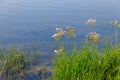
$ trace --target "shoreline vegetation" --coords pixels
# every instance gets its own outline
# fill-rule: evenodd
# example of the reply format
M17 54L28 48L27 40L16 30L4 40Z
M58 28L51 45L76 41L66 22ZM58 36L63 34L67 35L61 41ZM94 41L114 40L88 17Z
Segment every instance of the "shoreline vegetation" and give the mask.
M17 49L16 46L14 46L10 48L2 49L1 47L0 52L0 80L28 80L29 77L35 74L39 78L33 77L32 78L32 79L39 80L120 80L120 45L118 42L118 30L116 29L119 29L120 25L117 20L110 21L112 26L113 24L115 36L115 44L111 44L113 43L109 40L106 40L106 42L101 43L104 44L104 47L99 46L101 37L99 33L95 32L93 28L95 27L96 19L94 19L90 18L92 19L88 19L87 23L89 27L93 30L92 32L88 32L86 36L84 41L84 45L79 48L77 47L76 36L77 30L73 27L69 26L68 25L64 31L62 28L56 28L56 32L52 37L55 39L56 43L56 48L54 51L55 55L53 57L52 61L48 60L48 63L42 63L47 65L43 66L37 64L39 64L40 53L38 49L39 48L33 47L33 48L29 50L25 48L21 49ZM67 47L69 47L68 45L68 41L69 43L70 39L72 39L74 44L72 49L70 48L67 48L67 50L65 45L67 45ZM65 37L67 37L67 41L63 41ZM52 64L52 66L48 65L51 64Z
M43 65L39 65L40 59L39 60L40 56L40 53L37 47L34 47L30 49L25 48L21 49L19 49L15 46L12 46L14 47L3 49L1 47L0 52L0 80L26 80L30 79L30 80L34 79L34 77L30 77L36 75L36 78L35 79L39 80L44 79L46 79L50 77L53 71L52 71L53 69L49 66L45 66L50 64L50 61L47 62L42 64Z
M61 54L56 57L55 64L53 70L54 68L54 73L53 71L54 76L53 76L55 80L120 80L120 47L116 48L118 49L114 48L117 46L113 46L109 44L105 46L107 47L103 49L102 50L104 51L99 51L101 50L97 47L99 46L92 46L92 47L88 45L86 45L82 47L78 50L77 50L75 46L73 51L70 56L69 53L67 51L63 51Z
M104 47L99 46L99 42L101 37L100 34L94 31L93 32L89 32L86 36L86 38L82 47L78 49L77 47L76 40L76 32L77 32L74 27L68 26L66 27L65 31L61 28L56 28L56 32L52 37L55 39L57 48L54 52L56 53L56 57L53 70L53 79L56 80L120 80L120 44L118 44L118 30L117 30L120 25L117 20L113 20L115 21L111 21L111 26L112 24L115 30L115 45L110 42L112 41L107 40L106 42L102 42L104 43ZM65 44L66 43L61 43L61 39L65 37L68 37L68 41L72 38L74 38L74 41L75 43L71 52L70 54L68 51L67 49L67 52L63 44ZM95 26L96 19L91 19L93 18L89 19L88 19L87 23L90 27L93 31L93 29Z

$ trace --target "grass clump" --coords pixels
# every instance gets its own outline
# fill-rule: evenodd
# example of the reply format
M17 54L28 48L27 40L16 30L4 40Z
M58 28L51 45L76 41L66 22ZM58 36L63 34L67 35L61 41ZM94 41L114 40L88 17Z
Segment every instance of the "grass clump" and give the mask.
M60 42L61 41L58 41L57 42L57 50L53 51L57 54L57 56L55 60L53 71L53 76L54 80L120 80L120 47L116 43L115 46L109 43L102 46L101 46L98 44L100 40L100 34L99 34L96 32L91 32L86 35L85 45L83 46L78 50L77 49L77 44L74 45L73 52L70 53L70 52L65 51L65 49L58 48L60 47L58 46L62 46ZM74 37L76 39L76 30L73 28L69 28L71 29L64 31L67 32L63 34L68 36L68 40L71 38L69 37ZM55 35L59 35L63 33L61 32L65 32L60 28L57 28L56 31L60 30L58 34L57 32ZM92 19L88 20L88 23L94 24L96 20L95 19ZM68 33L68 30L70 34L73 34L69 36L67 33ZM53 37L56 41L56 36L54 36ZM59 39L60 40L61 36L59 36ZM67 51L71 51L73 50L69 50ZM75 31L74 32L74 33L71 32ZM116 41L117 43L117 38ZM73 36L74 34L75 36ZM64 48L64 46L62 47Z
M97 47L93 47L95 48L91 50L92 49L88 46L86 46L82 47L79 51L75 50L72 54L68 56L66 52L63 52L62 55L58 56L57 57L55 61L54 72L54 79L57 80L120 80L120 51L116 50L117 49L110 47L112 48L107 48L101 53L98 49Z
M26 75L24 74L27 70L28 69L30 68L30 57L26 57L26 52L24 51L20 51L15 48L17 47L13 47L9 50L7 47L5 51L3 48L0 52L1 56L0 57L1 57L0 62L1 60L0 64L0 68L1 76L4 80L10 80L10 79L14 80L18 78L18 77L21 78L19 77L23 77Z
M38 58L36 58L36 56L39 57L38 55L39 53L37 49L35 47L33 52L31 51L33 53L30 53L28 49L16 49L18 48L14 46L14 47L2 49L0 49L0 78L2 78L4 80L26 80L26 76L30 73L31 67L34 66L34 63L38 63Z

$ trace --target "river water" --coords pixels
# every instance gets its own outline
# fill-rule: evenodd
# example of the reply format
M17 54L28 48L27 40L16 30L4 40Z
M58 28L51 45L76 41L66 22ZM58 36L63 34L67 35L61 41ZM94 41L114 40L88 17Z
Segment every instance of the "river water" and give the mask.
M81 39L80 40L84 38L86 34L87 33L91 31L91 29L86 23L86 21L90 18L94 18L97 20L96 25L94 29L94 31L98 32L101 36L114 36L114 28L109 24L111 20L116 20L120 21L120 1L118 0L62 0L64 1L58 0L0 0L0 36L1 44L3 45L7 45L7 46L12 44L23 45L28 45L35 44L39 45L41 52L46 52L52 53L51 50L52 52L55 48L55 42L52 36L54 34L56 26L57 27L61 27L65 29L66 26L68 25L72 26L76 28L79 35L77 36ZM99 27L101 26L99 24L105 25L103 27Z
M19 46L17 47L24 47L22 46L26 45L29 47L35 44L35 45L39 47L41 53L43 53L43 56L40 56L41 60L49 60L50 55L54 53L54 49L56 48L56 44L52 36L55 32L55 28L57 27L61 27L65 30L65 27L69 25L74 27L77 31L77 41L79 41L80 45L83 40L84 42L85 35L89 32L94 31L98 32L101 36L101 38L108 37L106 38L111 38L115 41L114 27L110 25L111 20L118 20L119 23L120 21L120 0L0 0L0 37L1 45L4 46L10 46L14 44ZM86 21L90 18L94 18L97 20L93 30L86 24ZM120 37L120 30L118 27L118 37ZM34 76L32 76L31 80L35 79L36 80ZM42 61L39 62L42 63Z

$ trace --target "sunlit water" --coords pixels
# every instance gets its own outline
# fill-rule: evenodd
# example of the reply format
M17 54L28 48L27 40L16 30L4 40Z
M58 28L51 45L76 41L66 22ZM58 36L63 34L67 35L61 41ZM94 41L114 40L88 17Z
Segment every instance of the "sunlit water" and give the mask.
M77 29L78 37L81 39L79 40L84 40L85 34L93 30L86 24L87 19L92 18L96 18L97 21L94 31L98 32L101 36L106 36L107 34L109 38L109 36L114 36L114 29L111 25L110 27L110 21L112 20L116 20L120 21L120 1L118 0L63 0L65 1L57 0L0 0L0 36L1 44L4 45L10 45L16 43L14 44L21 45L30 45L35 44L39 45L40 51L44 53L44 52L53 53L52 51L55 49L55 42L52 36L54 34L55 30L56 27L60 27L64 28L68 25L75 27ZM99 26L101 26L100 24L105 25L101 27Z

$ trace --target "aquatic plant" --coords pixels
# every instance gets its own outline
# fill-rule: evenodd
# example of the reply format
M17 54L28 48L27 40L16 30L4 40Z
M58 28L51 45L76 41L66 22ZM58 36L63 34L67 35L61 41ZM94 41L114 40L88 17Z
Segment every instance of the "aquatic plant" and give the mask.
M14 78L22 75L20 74L24 72L23 71L27 70L29 67L29 63L30 65L28 58L30 57L26 58L25 57L25 53L23 52L18 52L16 48L14 47L12 47L14 48L9 51L8 49L5 50L7 51L3 53L5 53L4 56L3 60L2 61L4 62L0 63L3 65L0 65L1 67L1 72L2 70L1 74L3 75L3 79L9 80L12 79L16 79Z
M88 18L87 24L90 26L94 26L94 25L96 21L96 19L90 18L89 20Z
M58 55L59 55L64 51L64 47L62 46L58 46L58 49L53 51Z
M32 59L31 59L33 66L34 66L38 65L39 61L40 55L39 49L37 47L33 46Z
M111 20L111 25L112 23L115 28L118 24L118 21L117 20L113 20L112 22Z
M103 49L99 49L99 47L94 44L92 46L90 45L85 45L78 50L76 48L77 44L73 49L73 52L69 53L66 51L64 51L62 52L62 49L58 48L58 50L55 50L55 53L59 53L59 55L62 53L63 54L62 56L58 56L57 56L55 60L53 74L53 78L56 80L120 80L120 53L119 51L120 47L117 47L117 51L116 48L108 43L109 44L105 44L105 47ZM86 35L86 39L87 43L89 41L94 42L98 42L100 38L100 34L99 34L96 32L91 32ZM75 29L70 27L67 27L66 32L69 39L71 35L72 36L73 36L72 31L72 29L76 30ZM93 25L96 20L89 19L91 20L89 21L88 21L91 26L93 26ZM115 21L114 25L117 25Z
M65 33L66 32L61 29L63 28L56 28L56 32L52 37L58 42L61 37L64 37Z
M60 34L60 37L64 37L65 33L66 32L61 29L63 28L56 28L56 32L59 36Z
M65 56L63 52L63 56L59 57L56 58L54 68L54 79L57 80L120 80L120 64L119 60L120 62L120 57L119 52L116 52L116 49L109 47L111 48L105 48L104 52L101 53L97 47L92 50L91 50L89 46L85 46L81 48L80 49L79 51L75 51L76 53L73 52L70 56L66 55Z
M54 34L52 37L57 41L59 41L59 40L61 36L58 34Z
M21 79L23 80L24 77L24 80L25 80L26 75L30 74L29 73L30 68L31 70L31 65L33 66L35 65L31 63L33 62L31 61L36 60L34 56L38 56L39 57L36 52L36 48L34 52L33 50L33 54L27 53L27 50L26 49L24 50L25 49L21 50L17 49L15 45L14 47L9 48L3 49L0 50L0 54L2 58L0 58L0 76L1 74L0 78L2 78L4 80L16 80ZM33 56L33 58L30 57Z
M115 21L111 21L111 23L114 27L115 31L115 37L116 43L116 47L117 49L118 41L118 34L117 30L118 22L117 20L113 20Z
M73 27L69 26L66 27L66 32L69 39L71 36L75 37L76 35L76 31Z
M86 42L90 41L94 42L98 42L100 38L100 35L98 33L94 32L91 32L87 34L86 37Z

